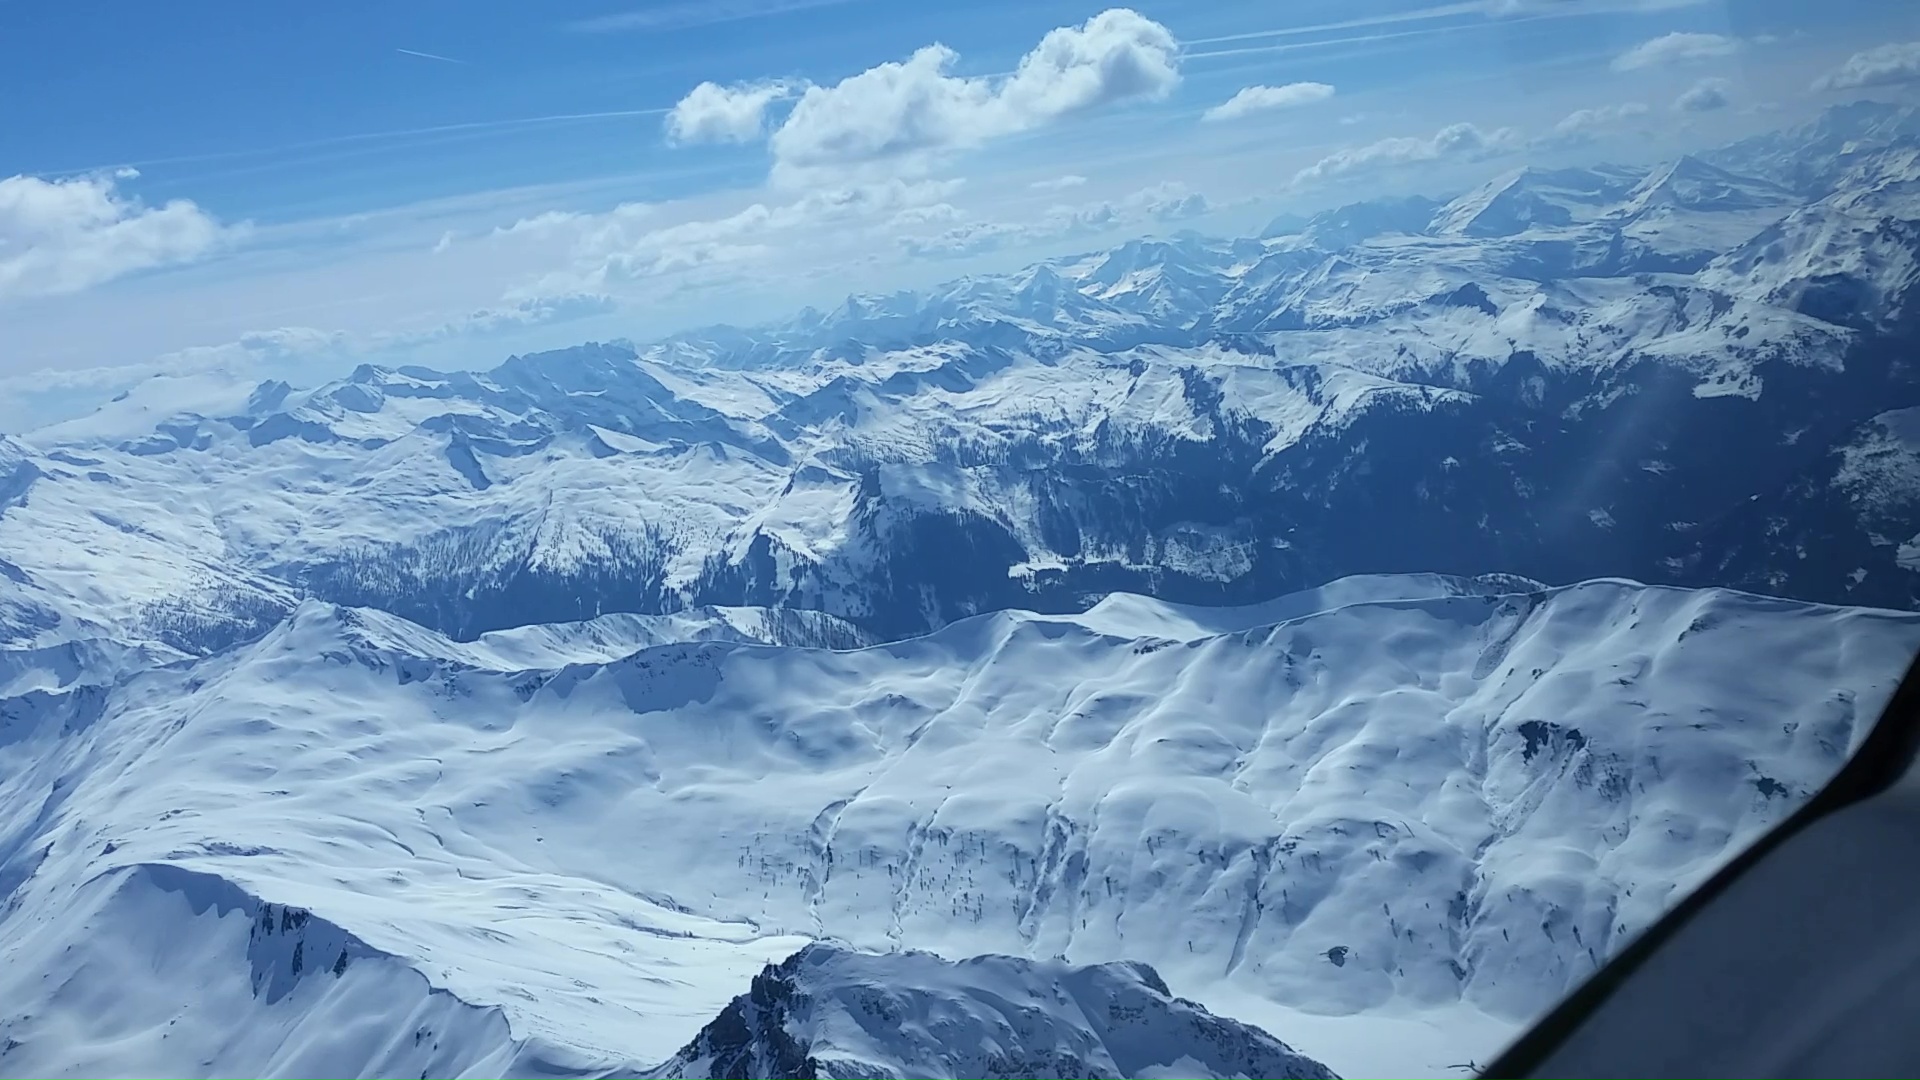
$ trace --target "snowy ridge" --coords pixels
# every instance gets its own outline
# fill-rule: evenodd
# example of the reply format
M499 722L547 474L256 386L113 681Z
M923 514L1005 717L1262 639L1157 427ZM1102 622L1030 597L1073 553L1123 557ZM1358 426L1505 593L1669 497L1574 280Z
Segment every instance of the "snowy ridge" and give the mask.
M1546 591L1546 585L1509 575L1486 575L1474 578L1414 574L1410 575L1365 575L1340 579L1318 588L1293 594L1262 604L1225 608L1210 608L1176 605L1133 594L1112 593L1081 615L1063 617L1098 633L1125 638L1159 638L1186 641L1256 629L1355 604L1389 603L1461 596L1483 596Z
M6 1071L48 1072L74 1024L140 1026L127 1011L155 1007L117 982L50 998L39 991L99 925L75 900L135 866L176 867L301 910L475 1009L497 1009L509 1036L468 1039L460 1053L536 1053L579 1074L672 1058L767 964L823 939L853 950L1151 963L1176 993L1266 1028L1336 1071L1434 1075L1512 1030L1837 768L1920 641L1920 617L1610 581L1498 595L1438 579L1373 579L1268 608L1289 621L1186 639L1116 636L1115 613L1150 605L1118 600L1086 621L1001 611L914 639L847 651L720 641L663 644L614 660L523 671L476 666L471 649L387 615L311 603L259 641L204 660L0 702L0 883L7 895L0 968L19 990L0 1014ZM273 1072L280 1057L224 1055L204 1032L185 1073ZM122 920L126 957L148 956L185 924L147 917ZM101 1041L92 1072L136 1070L147 1043ZM247 994L241 914L220 973L203 977ZM304 993L333 1000L324 979L266 1006L284 1024ZM1162 612L1147 627L1210 625L1203 612ZM1428 1031L1423 1040L1372 1039L1381 1024ZM392 1006L424 1008L417 978ZM328 1072L383 1071L326 1057Z
M934 357L937 377L923 389L902 371L873 383L844 376L781 407L779 415L812 461L797 465L798 449L771 456L741 448L760 421L709 420L713 441L650 441L597 428L590 443L555 430L548 405L487 391L457 425L405 411L336 414L290 400L285 424L302 434L263 441L246 417L174 425L192 451L147 453L144 444L58 450L31 519L18 526L19 592L49 607L107 620L128 635L162 635L176 606L209 619L286 611L303 587L345 600L413 592L447 608L404 613L468 634L523 622L563 621L572 611L474 611L473 587L501 574L568 576L591 565L618 576L601 589L626 609L675 610L703 579L751 560L756 541L790 551L796 573L821 565L825 587L846 597L826 610L855 619L872 613L859 588L869 569L866 553L887 541L855 535L869 474L905 509L947 469L943 454L1024 439L1063 440L1081 457L1108 456L1113 439L1151 443L1169 435L1195 444L1218 436L1216 410L1265 419L1275 449L1395 398L1421 406L1450 397L1352 373L1308 380L1225 353L1139 358L1129 367L1079 353L1069 383L1058 365L1008 357L955 380L975 354L953 347ZM959 471L962 505L938 493L929 506L1000 518L1045 551L1038 525L1005 514L1020 507L1026 470ZM94 587L109 563L128 559L147 565L140 589L103 599ZM1215 370L1222 401L1191 401L1195 361ZM314 392L317 400L356 386L381 388L390 375L363 371L364 382ZM573 598L584 585L569 579L553 590L526 589L528 604L555 590ZM437 579L446 573L468 579L454 596Z
M650 647L674 642L711 640L818 648L857 648L872 644L871 638L857 627L819 612L789 609L749 608L708 608L657 616L615 614L581 624L531 626L482 634L473 645L493 657L491 664L503 670L549 668L578 663L605 663Z
M284 623L266 636L262 647L289 649L319 648L310 637L318 633L337 648L323 650L319 655L427 659L455 667L502 672L556 669L576 665L613 663L654 647L699 642L717 642L839 649L859 648L873 643L857 628L819 612L777 609L728 608L696 609L663 616L617 614L579 623L533 625L484 634L472 642L457 642L380 610L346 608L318 601L306 601Z
M8 1001L38 1005L0 1022L0 1072L12 1076L164 1075L353 1076L464 1076L589 1075L603 1071L562 1048L533 1047L513 1038L499 1009L475 1007L431 986L412 965L371 948L348 932L299 908L264 902L216 876L161 863L111 869L73 890L64 918L81 924L84 934L66 939L29 933L10 935L0 982Z
M0 699L17 697L34 690L54 691L77 685L111 684L126 676L147 668L187 660L186 654L154 643L131 645L105 639L75 639L42 649L0 650Z

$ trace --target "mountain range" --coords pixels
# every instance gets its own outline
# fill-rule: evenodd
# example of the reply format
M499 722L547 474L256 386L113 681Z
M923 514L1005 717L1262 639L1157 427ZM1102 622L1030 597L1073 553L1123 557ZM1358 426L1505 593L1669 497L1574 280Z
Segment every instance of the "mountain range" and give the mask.
M486 374L369 368L305 392L277 383L231 388L223 407L173 411L162 379L95 415L0 443L0 639L21 646L82 636L133 636L200 653L258 634L306 597L383 608L461 638L518 625L709 606L806 608L893 638L1001 607L1074 611L1115 590L1202 604L1245 602L1359 572L1517 573L1556 583L1614 574L1675 585L1727 585L1827 602L1906 607L1915 599L1911 529L1896 520L1915 490L1892 462L1914 460L1897 409L1920 404L1909 355L1917 202L1910 109L1839 109L1790 138L1818 148L1849 124L1844 160L1810 181L1752 146L1641 169L1519 169L1441 206L1413 200L1332 210L1268 240L1153 239L922 293L860 298L759 331L716 330L649 346L595 345L512 359ZM137 577L106 595L94 582Z
M0 1075L1099 1076L1436 1075L1488 1053L1839 768L1920 642L1920 374L1913 367L1920 218L1920 114L1859 102L1800 126L1657 165L1512 170L1454 198L1396 197L1275 222L1256 238L1177 235L739 327L515 357L484 373L368 367L314 388L187 375L151 380L87 416L0 441Z

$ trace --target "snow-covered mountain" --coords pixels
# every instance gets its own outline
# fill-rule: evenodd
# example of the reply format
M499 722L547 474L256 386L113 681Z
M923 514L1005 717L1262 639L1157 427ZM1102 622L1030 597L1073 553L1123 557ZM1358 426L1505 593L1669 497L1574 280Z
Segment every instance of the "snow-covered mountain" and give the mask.
M1703 160L1739 174L1771 180L1804 197L1816 199L1830 195L1848 170L1893 148L1909 144L1920 135L1920 109L1871 100L1860 100L1832 106L1811 122L1800 127L1761 134L1700 155Z
M1882 412L1920 405L1920 378L1907 360L1920 216L1920 152L1897 108L1848 106L1768 144L1816 153L1843 130L1856 132L1823 185L1733 171L1752 146L1636 169L1520 170L1438 208L1416 199L1330 211L1289 236L1229 241L1182 236L808 313L775 328L716 331L643 347L596 345L513 359L485 374L367 368L319 389L144 387L100 414L0 443L0 641L33 647L81 638L152 639L199 653L263 632L307 596L386 609L461 638L520 625L709 606L820 610L883 638L923 632L976 612L1012 607L1076 611L1116 589L1198 604L1237 604L1358 572L1512 572L1559 583L1612 573L1688 586L1732 585L1830 602L1909 606L1920 592L1885 527L1862 525L1782 551L1741 535L1759 502L1833 472Z
M1236 240L1181 235L803 313L779 324L515 357L485 373L365 367L322 387L160 378L85 418L0 440L0 1075L714 1075L978 1075L995 1068L1087 1075L1433 1074L1486 1053L1836 769L1920 642L1920 522L1920 369L1915 368L1920 132L1911 109L1852 104L1803 127L1647 168L1519 170L1455 199L1357 203ZM870 1006L926 1019L882 1040L861 1019Z
M813 1077L823 1080L895 1078L1086 1078L1090 1080L1149 1077L1333 1080L1335 1074L1263 1032L1213 1015L1194 1003L1172 997L1164 982L1144 964L1112 964L1084 967L984 955L954 964L927 953L860 954L812 944L777 966L770 966L681 1052L652 1075L672 1080Z
M1529 166L1505 174L1440 208L1431 224L1431 231L1441 234L1488 237L1517 235L1538 228L1557 228L1592 222L1624 200L1632 202L1635 183L1642 178L1635 170L1605 167L1597 168L1542 169Z
M0 1071L8 1075L528 1075L635 1073L671 1060L767 965L816 940L852 951L1150 963L1176 994L1265 1029L1340 1073L1430 1075L1493 1046L1829 775L1873 717L1920 638L1920 616L1608 581L1548 590L1509 580L1388 577L1348 581L1256 609L1207 611L1118 596L1085 615L983 614L916 639L848 651L715 640L648 646L612 659L593 628L551 629L538 667L505 649L458 642L386 614L309 602L253 644L92 683L45 681L0 703ZM961 1043L911 1067L973 1069ZM831 1021L786 1030L849 1051ZM1013 974L991 966L960 998L976 1000ZM929 976L908 965L897 988L911 998ZM1074 1051L1120 1053L1113 1030ZM1058 1011L1030 1035L1069 1038ZM883 1049L928 1054L940 1035Z

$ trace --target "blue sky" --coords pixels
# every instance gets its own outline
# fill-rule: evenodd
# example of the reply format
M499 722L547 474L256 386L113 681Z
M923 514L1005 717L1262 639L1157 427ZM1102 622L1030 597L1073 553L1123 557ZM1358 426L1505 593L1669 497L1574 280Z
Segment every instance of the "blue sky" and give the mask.
M1525 161L1650 159L1785 122L1847 96L1907 94L1920 65L1885 55L1863 86L1812 88L1862 50L1920 40L1920 5L1858 0L1464 0L1279 0L1107 5L1034 0L928 5L886 0L349 0L316 6L197 0L175 3L0 1L0 431L152 374L215 370L320 379L359 359L485 368L512 351L612 336L644 337L719 319L751 321L856 291L914 285L1175 228L1241 232L1281 210L1308 210L1387 190L1456 190Z

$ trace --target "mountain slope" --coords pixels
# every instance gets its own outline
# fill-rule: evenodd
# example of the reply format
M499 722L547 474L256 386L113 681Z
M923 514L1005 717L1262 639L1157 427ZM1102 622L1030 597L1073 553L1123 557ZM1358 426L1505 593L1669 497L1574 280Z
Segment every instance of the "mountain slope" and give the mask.
M509 1076L573 1074L582 1062L563 1051L555 1058L514 1038L499 1009L474 1007L432 986L422 972L303 910L259 901L219 877L159 863L113 870L69 890L64 922L52 924L45 913L12 913L3 925L18 932L21 920L33 919L33 930L8 934L0 990L9 1004L0 1019L0 1075L81 1077L113 1075L230 1076Z
M1088 621L999 612L924 637L850 652L715 641L649 647L622 659L531 670L385 615L310 603L259 641L213 658L13 696L0 703L0 975L11 988L0 1026L24 1072L46 1072L76 1030L96 1041L88 1071L120 1074L165 1059L185 1074L407 1068L494 1070L538 1058L579 1076L668 1060L763 966L816 939L855 949L1151 963L1175 990L1229 1016L1277 1010L1324 1019L1275 1031L1331 1068L1380 1025L1434 1017L1461 1056L1527 1018L1833 772L1920 641L1916 616L1606 582L1501 596L1442 582L1374 579L1273 608L1288 620L1268 626L1126 600L1136 622L1188 625L1181 636L1112 637L1114 601ZM157 1035L250 1010L244 926L265 903L305 912L372 971L411 969L458 1003L431 1007L503 1035L472 1036L451 1059L343 1057L299 1057L304 1005L347 993L326 980L264 1004L258 1044L181 1030L184 1058L143 1058ZM174 871L218 884L239 921L192 922L206 902L163 900ZM168 941L197 942L191 984L215 987L176 1015L154 1004L181 991ZM1403 1048L1390 1071L1434 1076L1446 1065ZM380 1010L427 1008L417 990L382 992ZM69 956L120 957L70 968Z

